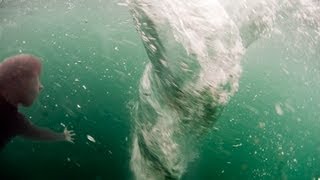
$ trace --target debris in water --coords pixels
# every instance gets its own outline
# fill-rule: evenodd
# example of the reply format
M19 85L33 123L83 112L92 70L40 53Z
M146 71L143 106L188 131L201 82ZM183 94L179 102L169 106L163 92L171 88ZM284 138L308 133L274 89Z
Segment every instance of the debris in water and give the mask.
M77 103L77 108L81 108L82 107L78 104Z
M96 142L94 138L92 136L88 135L87 134L87 139L92 142L95 143Z
M275 107L276 113L281 116L282 114L283 116L283 111L280 105L281 104L276 104Z
M121 6L125 6L125 7L129 5L126 3L117 3L117 5Z
M238 147L241 147L242 145L242 143L237 144L231 146L233 147L236 148Z
M60 84L55 82L54 84L59 87L62 87Z
M264 129L266 125L264 122L259 122L259 128Z
M76 162L74 162L79 168L80 166L80 164Z
M284 74L289 75L290 74L288 70L284 68L281 69L286 73Z
M213 127L214 132L215 131L219 131L220 129L216 127Z

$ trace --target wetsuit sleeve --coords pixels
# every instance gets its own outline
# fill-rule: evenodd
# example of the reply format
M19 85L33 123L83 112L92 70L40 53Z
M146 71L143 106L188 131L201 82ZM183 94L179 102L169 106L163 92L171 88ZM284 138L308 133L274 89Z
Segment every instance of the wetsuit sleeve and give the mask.
M38 127L30 122L28 119L21 114L20 113L17 115L19 120L18 131L17 135L19 135L23 137L35 140L48 141L61 141L65 140L64 134L62 133L57 133L49 129L45 128Z

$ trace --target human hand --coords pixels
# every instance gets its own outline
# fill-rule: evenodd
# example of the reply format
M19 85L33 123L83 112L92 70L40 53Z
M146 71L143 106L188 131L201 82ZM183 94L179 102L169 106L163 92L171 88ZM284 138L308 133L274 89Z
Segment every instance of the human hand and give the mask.
M72 138L76 135L73 130L69 130L65 127L64 131L63 132L65 140L69 142L74 143L74 138Z

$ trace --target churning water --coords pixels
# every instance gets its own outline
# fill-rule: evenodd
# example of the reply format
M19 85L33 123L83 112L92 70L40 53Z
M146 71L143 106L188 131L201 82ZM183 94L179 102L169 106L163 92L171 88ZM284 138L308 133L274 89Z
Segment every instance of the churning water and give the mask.
M0 0L0 60L17 53L31 53L41 58L43 65L42 82L45 87L38 100L31 108L22 110L35 124L59 131L63 130L62 123L77 133L75 144L34 142L16 138L0 153L0 179L155 179L316 179L320 177L320 141L319 136L320 82L320 4L318 0L132 0L126 2L115 0Z
M146 67L139 87L139 99L133 110L133 117L135 121L131 162L131 167L137 179L179 179L185 173L188 163L196 158L199 144L205 135L214 130L213 126L219 117L224 107L232 96L239 90L239 80L241 76L241 60L248 47L261 37L267 37L273 32L285 37L294 35L297 39L293 43L298 43L306 36L312 39L308 47L314 50L318 46L320 31L320 10L318 2L305 0L297 1L283 1L279 0L259 1L222 1L200 0L175 1L169 0L131 0L129 4L135 23L148 55L150 61ZM289 30L282 26L289 22L293 27Z

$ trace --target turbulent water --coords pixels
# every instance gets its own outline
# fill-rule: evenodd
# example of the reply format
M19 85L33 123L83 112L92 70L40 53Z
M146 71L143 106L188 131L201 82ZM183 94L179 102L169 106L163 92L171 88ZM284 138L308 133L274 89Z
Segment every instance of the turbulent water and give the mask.
M126 3L118 0L64 0L0 0L0 59L19 53L30 53L41 58L43 63L43 72L41 80L45 87L33 107L21 110L35 124L59 131L63 130L62 123L77 133L75 144L57 143L42 143L16 138L0 153L0 179L132 179L132 175L139 179L319 179L320 173L319 107L320 53L319 34L320 12L318 0L171 0L130 0Z
M207 133L214 130L214 123L218 120L223 108L239 89L239 80L241 76L241 59L250 45L260 38L267 38L272 32L285 37L295 37L294 42L298 43L302 39L308 37L312 40L308 44L311 50L317 46L320 30L320 11L318 2L306 0L284 1L279 0L257 1L253 0L243 1L179 0L175 1L169 0L129 0L129 5L133 18L146 50L150 61L146 66L139 87L139 99L132 111L134 122L132 141L131 167L137 179L179 179L186 171L188 163L197 158L197 148Z

